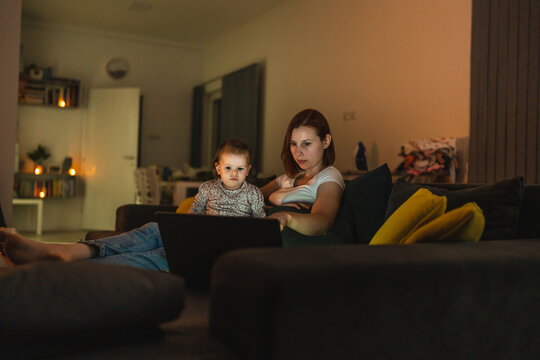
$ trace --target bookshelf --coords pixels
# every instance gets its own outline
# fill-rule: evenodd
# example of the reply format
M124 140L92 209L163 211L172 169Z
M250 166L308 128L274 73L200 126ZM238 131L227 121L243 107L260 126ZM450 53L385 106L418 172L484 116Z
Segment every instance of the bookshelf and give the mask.
M14 197L23 199L42 198L46 199L53 198L71 198L80 195L81 191L80 180L77 176L73 176L65 174L47 174L37 175L30 173L16 173L14 180ZM43 192L41 196L39 194Z
M76 108L79 104L79 96L80 80L61 78L49 78L45 80L32 80L25 74L20 74L19 79L19 89L18 100L19 104L46 106L58 108Z

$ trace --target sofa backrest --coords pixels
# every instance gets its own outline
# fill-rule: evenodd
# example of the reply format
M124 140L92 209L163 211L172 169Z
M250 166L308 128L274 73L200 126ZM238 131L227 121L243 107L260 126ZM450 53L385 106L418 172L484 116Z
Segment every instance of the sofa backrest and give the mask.
M520 213L518 233L519 238L527 239L528 238L533 238L540 239L540 185L525 185L525 189Z
M126 204L117 208L116 213L116 220L115 231L120 232L128 231L139 227L149 222L153 222L157 221L155 215L157 211L175 212L177 207L172 205L158 205L136 204Z
M540 239L540 185L536 184L528 184L524 186L524 193L520 211L518 227L518 233L517 238L522 239ZM436 184L422 184L433 187L440 187L451 190L458 190L472 188L482 185L478 184Z

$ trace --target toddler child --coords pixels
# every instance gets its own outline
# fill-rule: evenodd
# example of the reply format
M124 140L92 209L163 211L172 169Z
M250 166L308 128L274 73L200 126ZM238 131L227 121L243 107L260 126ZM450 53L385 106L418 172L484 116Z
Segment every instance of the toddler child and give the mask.
M214 174L218 179L207 181L202 184L190 208L189 212L195 214L200 214L204 212L207 215L236 216L265 217L264 198L259 188L245 181L251 168L250 161L250 150L247 144L240 140L234 139L230 139L223 142L219 147L216 152L213 163L214 167Z

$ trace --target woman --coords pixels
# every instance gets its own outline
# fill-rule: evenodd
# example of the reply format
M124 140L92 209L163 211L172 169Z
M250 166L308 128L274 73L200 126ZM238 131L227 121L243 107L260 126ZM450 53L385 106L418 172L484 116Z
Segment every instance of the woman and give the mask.
M287 227L305 235L323 235L331 228L338 211L341 195L345 185L339 171L332 166L335 156L332 138L327 121L321 113L315 110L307 109L297 114L291 121L287 130L282 151L282 158L287 172L266 185L261 189L265 197L274 205L284 205L286 211L275 212L268 217L279 220L282 230ZM68 261L85 260L121 264L155 270L168 270L168 266L157 226L151 223L115 237L97 240L99 244L107 244L107 251L103 251L101 247L90 241L84 241L74 244L48 244L36 242L16 234L0 231L0 240L3 244L4 251L14 263L21 264L44 260ZM298 213L296 209L311 209L310 213Z
M310 209L310 213L301 213L294 211L280 211L267 216L279 220L282 230L286 226L302 234L310 236L326 234L332 226L338 211L342 192L345 186L341 173L333 165L335 158L335 151L328 123L324 116L316 110L306 109L295 115L289 124L284 140L281 157L284 164L286 173L261 188L264 196L274 205L282 205Z

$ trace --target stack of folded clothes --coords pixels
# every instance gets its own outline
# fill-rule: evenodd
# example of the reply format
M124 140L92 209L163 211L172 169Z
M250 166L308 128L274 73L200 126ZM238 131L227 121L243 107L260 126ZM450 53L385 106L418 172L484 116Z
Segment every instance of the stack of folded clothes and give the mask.
M404 178L408 180L421 175L430 175L439 174L443 171L447 173L449 177L449 182L455 182L455 171L457 167L456 150L456 137L437 137L439 138L421 139L410 140L407 144L401 146L401 151L399 155L403 157L403 161L398 167L397 172Z

